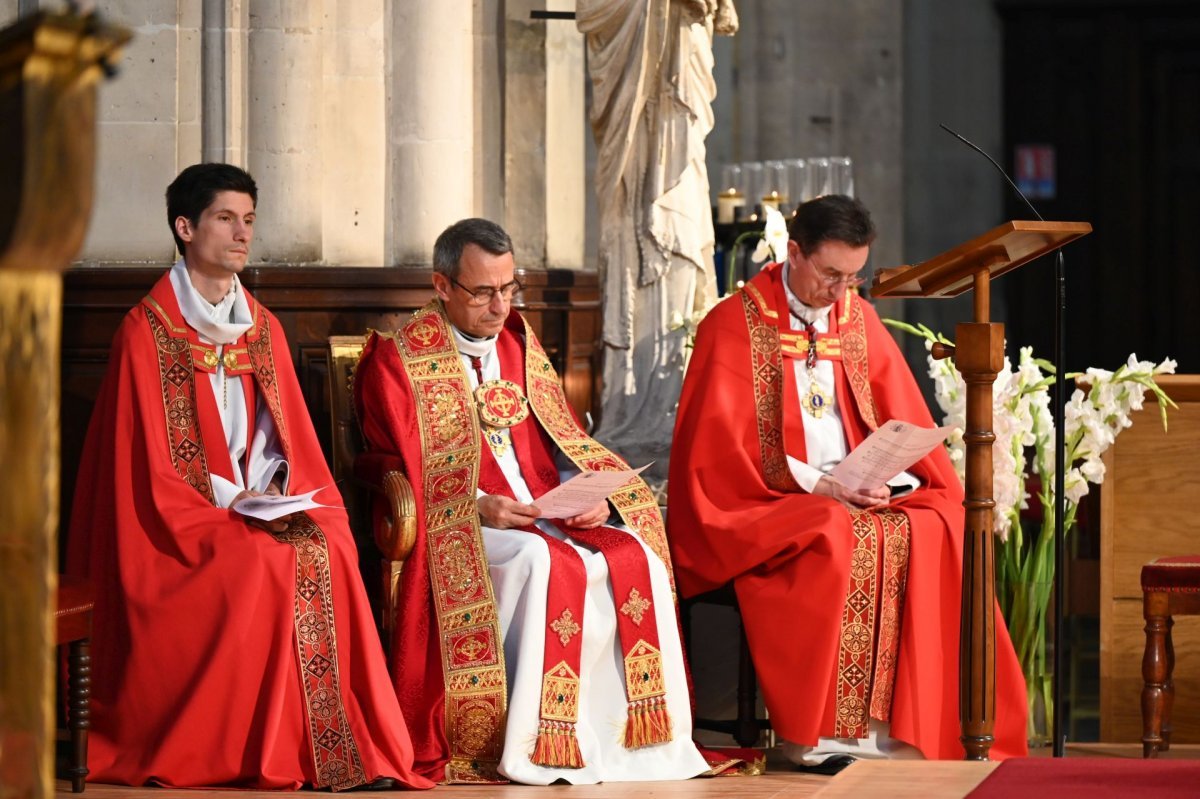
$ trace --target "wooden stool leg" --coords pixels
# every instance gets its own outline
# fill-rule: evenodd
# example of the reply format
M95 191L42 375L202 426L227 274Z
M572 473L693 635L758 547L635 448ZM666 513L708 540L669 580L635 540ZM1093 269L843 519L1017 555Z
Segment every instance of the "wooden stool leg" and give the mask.
M756 676L750 650L743 626L739 617L739 655L737 701L737 730L734 737L740 746L750 748L757 744L760 732L756 712Z
M1144 683L1141 698L1143 725L1143 758L1156 757L1163 744L1162 735L1165 687L1169 676L1167 651L1168 621L1168 598L1164 593L1147 591L1144 595L1144 611L1146 641L1143 658L1142 671Z
M1168 615L1165 640L1167 661L1164 688L1164 695L1161 752L1168 751L1170 747L1172 728L1171 720L1175 695L1175 688L1173 678L1175 663L1175 656L1172 631L1175 622L1172 615Z
M71 739L70 753L67 774L71 781L73 793L83 792L86 777L89 772L87 766L87 732L90 727L90 642L87 638L71 642L68 657L68 723Z

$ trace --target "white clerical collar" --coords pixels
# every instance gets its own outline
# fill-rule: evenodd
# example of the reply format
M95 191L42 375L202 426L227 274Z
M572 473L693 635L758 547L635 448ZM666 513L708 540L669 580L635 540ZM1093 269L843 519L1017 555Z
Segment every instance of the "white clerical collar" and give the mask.
M782 277L786 301L791 315L808 324L814 324L828 319L833 303L822 308L814 308L801 301L792 291L788 282L789 271L791 267L789 262L785 261Z
M248 305L238 279L235 274L228 293L216 304L209 303L195 288L188 273L184 259L179 259L171 269L170 278L184 320L208 342L216 344L232 344L252 326L253 322Z
M451 325L460 353L471 357L483 358L495 351L498 335L485 338L479 338L468 335Z

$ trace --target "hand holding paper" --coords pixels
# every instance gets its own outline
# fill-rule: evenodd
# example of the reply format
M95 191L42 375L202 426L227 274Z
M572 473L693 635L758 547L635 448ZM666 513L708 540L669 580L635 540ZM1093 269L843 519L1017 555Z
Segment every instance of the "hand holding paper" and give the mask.
M231 508L245 516L265 521L273 521L283 516L302 511L323 507L333 507L316 502L313 498L324 486L304 494L287 496L276 494L266 494L245 497L233 504Z
M882 425L856 448L830 472L830 476L846 487L855 490L878 488L921 459L947 438L955 429L949 426L927 429L903 421L891 420Z
M610 471L583 472L537 498L534 503L541 512L541 518L553 518L566 519L591 510L607 499L609 495L639 474L651 464L647 464L637 469Z

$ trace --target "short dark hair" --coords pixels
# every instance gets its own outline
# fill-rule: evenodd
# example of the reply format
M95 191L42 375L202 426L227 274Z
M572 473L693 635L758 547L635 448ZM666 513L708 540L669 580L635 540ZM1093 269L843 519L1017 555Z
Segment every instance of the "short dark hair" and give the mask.
M827 195L805 202L799 206L789 227L789 238L796 242L805 256L809 256L825 241L839 241L856 248L870 245L876 237L876 230L868 210L859 200L842 195Z
M433 271L452 279L456 279L460 268L459 263L464 249L467 245L474 244L494 256L504 255L513 251L511 238L500 225L482 218L467 218L450 225L439 236L434 244L433 255Z
M223 163L200 163L185 168L166 189L166 198L168 222L180 254L185 253L186 244L181 239L175 229L175 220L182 215L194 225L198 225L202 212L211 205L220 191L234 191L249 195L256 207L257 199L257 188L255 182L248 172L236 166Z

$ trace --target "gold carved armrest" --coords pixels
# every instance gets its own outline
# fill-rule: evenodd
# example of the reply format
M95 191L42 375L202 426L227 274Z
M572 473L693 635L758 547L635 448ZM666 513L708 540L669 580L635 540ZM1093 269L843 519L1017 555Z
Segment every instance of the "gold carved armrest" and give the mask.
M416 504L412 485L404 474L398 470L390 470L382 475L381 485L377 487L385 497L387 503L385 516L375 530L376 543L385 558L391 561L402 563L406 561L415 543L417 530Z
M383 626L390 637L395 627L401 576L404 564L411 553L417 537L417 511L414 491L410 482L404 474L402 461L398 456L370 452L359 454L354 462L355 480L384 501L383 515L374 526L374 540L382 555L383 609Z

